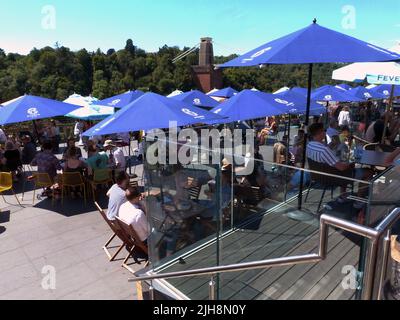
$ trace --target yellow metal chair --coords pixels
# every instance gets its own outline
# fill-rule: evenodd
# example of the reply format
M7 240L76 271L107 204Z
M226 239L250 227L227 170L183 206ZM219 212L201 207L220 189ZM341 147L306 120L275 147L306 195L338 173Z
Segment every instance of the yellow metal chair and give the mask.
M93 200L96 201L96 190L98 185L109 185L114 183L112 177L112 171L109 169L99 169L93 171L93 179L88 179L88 183L90 184L93 197Z
M53 181L48 173L35 173L33 174L34 180L33 178L34 184L33 203L34 206L36 191L36 189L41 188L49 188L53 187L54 183L54 181ZM54 205L55 196L55 192L53 188L52 195L52 205Z
M64 200L64 194L67 188L75 188L80 187L81 190L83 190L84 199L85 205L85 207L87 203L86 194L86 186L82 176L81 173L77 172L66 172L61 175L60 176L60 181L59 181L61 189L62 204L63 206Z
M6 200L3 194L3 192L11 190L15 197L19 205L22 207L22 206L19 200L14 191L13 186L13 182L12 175L11 173L1 172L0 175L0 193L2 196L4 201L6 202Z

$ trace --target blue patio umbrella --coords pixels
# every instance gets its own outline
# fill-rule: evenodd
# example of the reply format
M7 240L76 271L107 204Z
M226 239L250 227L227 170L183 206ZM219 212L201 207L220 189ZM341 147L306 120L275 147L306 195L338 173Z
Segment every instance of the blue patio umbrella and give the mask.
M341 88L345 90L350 90L354 88L347 84L340 84L335 87L337 87Z
M172 97L171 99L175 99L197 107L207 108L211 109L218 106L219 104L218 102L205 94L197 90L191 90L193 91L186 92L182 94Z
M354 88L348 92L349 95L362 99L365 101L369 100L370 99L385 99L385 96L379 92L371 91L362 86L360 86L355 88Z
M80 106L74 105L36 96L29 95L25 95L4 104L2 108L0 108L0 125L5 125L38 120L40 119L51 118L68 114L73 111L80 108Z
M220 90L218 90L210 94L209 95L209 96L221 98L230 98L238 94L238 91L230 87L225 88Z
M230 99L222 103L217 107L210 111L214 113L226 117L224 120L213 121L208 123L227 123L239 121L243 121L278 115L287 114L291 109L296 107L296 105L289 102L276 95L262 92L258 92L245 89Z
M298 93L306 97L307 97L307 89L305 88L299 87L295 87L290 90L297 93Z
M364 98L360 98L356 96L350 94L351 91L345 91L334 86L329 85L321 87L315 90L311 96L311 100L315 101L328 102L360 102L365 101Z
M311 101L312 81L313 63L350 62L393 61L400 60L400 55L341 33L325 28L317 24L315 18L313 24L303 29L263 45L247 53L220 66L224 68L229 67L241 67L260 66L266 64L309 64L309 68L307 102L306 127L309 123L309 114ZM302 171L300 186L299 197L299 208L301 208L304 176ZM306 147L304 144L304 148L302 168L305 168L306 154ZM307 133L304 142L305 144L307 140Z
M380 85L373 88L369 90L371 92L381 94L386 98L390 98L392 89L392 85L386 84L382 85ZM395 97L399 97L400 95L400 86L394 86L393 96Z
M276 94L274 95L279 96L288 101L295 104L295 107L291 108L290 113L291 114L296 114L301 115L306 114L307 108L307 97L301 93L292 90ZM314 101L312 101L310 107L310 114L314 116L317 116L322 114L326 112L326 110L323 106L319 104Z
M143 95L145 93L139 90L134 90L136 91L129 91L125 93L114 96L103 100L97 101L92 104L97 105L99 105L112 107L120 109L123 108L131 103Z
M117 133L129 132L143 130L162 129L169 128L173 121L176 126L182 126L205 122L213 120L222 119L223 117L210 112L203 109L192 106L180 101L172 99L153 93L147 93L119 111L114 115L106 119L84 133L84 136L105 135Z

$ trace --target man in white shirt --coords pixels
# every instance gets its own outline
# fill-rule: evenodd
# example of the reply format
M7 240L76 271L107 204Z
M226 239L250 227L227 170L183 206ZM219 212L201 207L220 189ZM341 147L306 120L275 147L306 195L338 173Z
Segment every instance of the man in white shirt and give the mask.
M112 188L108 191L107 195L109 198L109 202L108 207L107 216L109 220L113 221L118 214L118 212L122 204L123 204L127 201L126 196L126 190L129 184L129 177L124 171L117 174L115 180L116 180L116 184L112 186Z
M113 157L114 164L117 171L125 171L126 165L126 161L125 156L122 149L113 144L114 143L110 140L105 141L105 142L103 146L106 151L109 150L111 153Z
M136 187L132 187L127 189L126 193L126 197L127 201L120 207L118 217L128 225L132 226L140 240L145 244L147 244L147 240L150 234L150 229L148 221L143 208L140 203L142 196Z
M350 112L349 107L345 106L341 112L339 114L338 118L338 122L340 127L345 126L350 126L351 124Z

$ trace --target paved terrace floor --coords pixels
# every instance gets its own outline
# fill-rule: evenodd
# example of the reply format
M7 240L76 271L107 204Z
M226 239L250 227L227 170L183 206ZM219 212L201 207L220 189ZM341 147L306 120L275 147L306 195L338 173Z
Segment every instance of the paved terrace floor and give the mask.
M127 270L120 266L126 253L125 249L116 262L109 262L102 247L111 235L109 228L93 205L91 198L86 209L81 199L67 199L62 207L60 200L53 208L49 200L36 200L32 206L33 190L26 192L22 207L18 206L16 200L11 194L5 196L6 204L0 197L0 299L15 299L22 300L29 299L52 300L104 300L136 300L136 289L134 285L128 283L128 278L132 276ZM44 266L51 266L55 268L56 274L55 290L46 290L42 288L42 282L46 275L42 273ZM132 269L137 270L141 269L143 265L131 264ZM102 206L107 205L104 198L100 201ZM18 184L16 188L18 192L22 185ZM25 187L32 189L31 184ZM21 199L21 192L17 195Z

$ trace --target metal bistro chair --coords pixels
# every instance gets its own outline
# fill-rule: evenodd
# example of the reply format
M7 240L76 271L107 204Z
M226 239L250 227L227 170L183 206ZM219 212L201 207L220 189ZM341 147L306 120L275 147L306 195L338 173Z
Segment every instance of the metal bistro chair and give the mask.
M130 257L134 257L135 263L140 264L140 262L136 259L134 255L136 251L142 251L142 253L146 254L147 258L145 259L146 261L146 266L148 263L148 248L145 244L141 242L137 234L134 229L131 225L128 225L122 220L118 217L116 217L116 220L120 227L128 237L128 241L127 245L131 248L128 254L122 264L122 268L123 267L129 271L134 274L136 272L132 269L131 269L127 263Z
M2 196L5 203L6 201L6 200L3 194L3 192L11 190L19 205L22 207L22 206L19 200L14 191L13 186L13 182L12 175L11 173L1 172L0 175L0 193Z
M34 205L36 192L36 189L41 188L46 189L44 188L49 188L53 187L54 183L54 181L53 181L48 173L35 173L33 174L34 188L32 204ZM55 195L55 191L53 188L52 195L52 205L54 205Z
M64 192L65 194L67 188L75 188L80 187L81 190L83 190L84 200L85 206L87 205L86 190L86 186L82 176L81 173L77 172L66 172L61 175L60 176L61 179L60 184L61 190L62 206L64 202Z
M312 172L310 173L311 179L311 183L308 189L305 201L306 203L308 198L311 188L317 185L322 187L323 191L318 206L317 213L319 213L321 208L322 202L325 196L327 189L331 189L331 198L333 198L333 193L335 188L343 186L348 187L349 185L353 186L352 182L347 180L329 176L324 175L321 173L326 173L351 178L353 175L353 170L341 171L337 169L326 164L317 162L310 159L308 159L309 169L313 171L322 172L319 174Z
M110 262L114 261L118 255L128 243L128 238L127 236L120 227L118 223L114 221L109 220L105 212L99 205L96 201L95 205L103 218L110 228L112 230L113 234L108 241L104 244L103 249L108 257ZM122 243L118 248L116 252L112 255L109 250L112 249L108 246L112 243L111 242L116 238L114 237L118 237L122 242Z
M92 193L93 197L93 201L96 201L96 192L97 186L102 185L109 185L114 183L112 177L112 171L109 169L96 169L98 170L94 170L93 179L89 179L87 180L91 188Z

